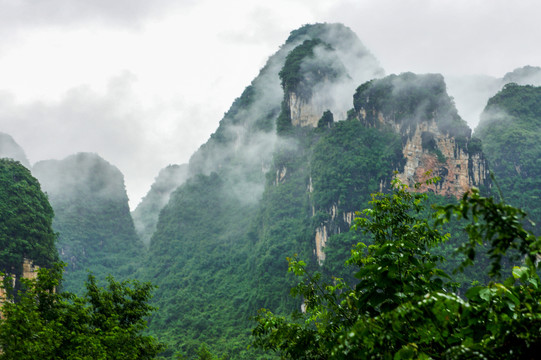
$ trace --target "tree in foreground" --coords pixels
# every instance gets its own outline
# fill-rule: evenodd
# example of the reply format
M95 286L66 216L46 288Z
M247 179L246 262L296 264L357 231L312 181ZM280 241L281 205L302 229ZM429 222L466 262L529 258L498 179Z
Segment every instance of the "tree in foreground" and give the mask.
M372 196L371 207L356 215L354 229L365 232L372 240L372 245L356 244L348 263L359 268L356 274L358 283L352 287L336 277L329 283L322 282L320 274L311 275L306 271L304 262L296 258L289 258L289 270L302 280L292 291L293 295L302 296L305 306L305 313L296 312L289 317L278 316L263 308L256 317L257 325L253 330L254 346L276 352L284 359L515 359L534 359L541 350L541 282L537 272L537 259L541 252L541 241L521 226L526 215L523 211L492 199L483 197L474 189L457 204L444 207L435 212L433 220L420 217L426 195L408 191L406 186L395 180L391 194L376 193ZM494 280L485 286L472 286L462 298L449 276L436 266L440 259L429 251L449 238L437 228L454 218L464 219L469 240L459 248L465 259L459 270L475 262L477 245L485 244L490 260L489 276ZM502 282L496 282L500 277L502 256L513 252L521 266L514 267L511 276Z
M8 277L3 281L7 296L1 309L2 315L0 322L0 359L81 359L153 359L164 347L153 338L142 334L147 325L145 319L154 309L147 303L151 296L152 285L135 281L118 282L109 277L107 287L98 286L93 276L88 277L85 297L79 297L71 293L56 291L62 278L63 266L58 264L49 269L41 268L36 279L22 279L22 287L15 302L15 292Z

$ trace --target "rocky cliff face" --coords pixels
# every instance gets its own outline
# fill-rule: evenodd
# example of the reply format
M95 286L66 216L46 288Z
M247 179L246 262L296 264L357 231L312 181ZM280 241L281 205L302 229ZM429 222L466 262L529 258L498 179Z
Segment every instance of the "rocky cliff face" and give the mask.
M393 170L397 171L398 178L413 189L415 183L422 183L429 178L436 176L442 178L435 184L423 185L416 191L429 192L443 196L459 198L472 187L479 187L486 184L488 172L486 162L482 153L479 140L471 138L471 131L464 121L459 117L453 104L446 92L443 78L438 75L424 75L402 74L368 82L359 87L354 97L355 115L349 121L359 121L366 131L378 129L395 133L401 140L400 151L392 162L396 168L387 168L389 177L373 174L367 176L366 180L375 182L367 192L384 191L389 185L389 180ZM314 253L321 264L326 258L324 249L331 236L348 231L352 224L354 216L351 206L336 198L335 202L323 208L311 210L314 215L319 211L328 215L316 228L314 239L315 248ZM373 157L375 148L363 149L359 147L357 151L365 151L367 158ZM343 175L341 182L351 182L360 175ZM344 152L339 161L354 161L355 156L348 155ZM354 166L343 170L354 173L372 170L368 169L358 169ZM347 199L353 196L356 186L342 194ZM311 182L310 192L318 191L318 185ZM383 133L374 132L372 136L383 136ZM348 135L344 133L339 137L344 140Z
M18 280L21 279L36 279L38 274L39 266L33 264L31 260L24 258L22 266L22 272L19 276L15 275L12 275L13 282L12 286L15 287ZM2 305L6 299L6 293L3 287L0 287L0 319L1 317L1 309ZM0 282L4 282L4 276L0 276Z
M347 111L351 108L350 96L358 84L383 75L383 71L379 66L377 61L362 44L354 33L346 27L335 25L326 25L327 29L312 38L303 42L294 48L288 55L284 65L279 74L284 92L284 101L292 126L303 127L307 126L316 127L324 111L330 110L336 119L345 119Z
M407 138L403 148L403 154L406 161L403 171L399 172L397 176L403 183L412 185L418 182L422 183L427 177L436 176L442 178L437 184L423 185L418 189L423 192L430 191L443 196L453 196L459 198L472 187L478 187L484 184L488 173L485 160L481 153L471 154L457 142L455 138L440 131L434 120L417 124L411 137Z
M439 75L416 75L410 73L397 76L392 76L365 84L358 89L355 95L355 108L358 119L368 127L382 127L391 128L403 137L403 155L405 162L403 169L399 169L398 176L401 181L411 186L418 182L422 182L429 177L437 176L442 179L436 184L420 186L420 191L431 191L438 195L460 197L472 187L478 187L485 184L488 174L486 161L482 153L479 140L471 138L471 131L467 125L458 115L452 101L447 94L443 78Z

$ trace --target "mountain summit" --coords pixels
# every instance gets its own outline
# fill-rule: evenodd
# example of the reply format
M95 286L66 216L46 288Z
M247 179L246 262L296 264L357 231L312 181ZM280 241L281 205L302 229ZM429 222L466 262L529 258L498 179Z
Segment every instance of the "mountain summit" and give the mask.
M482 186L486 178L486 166L478 143L470 137L471 131L458 114L440 75L417 75L409 73L384 77L384 70L351 30L341 24L314 24L294 31L230 108L211 137L190 159L187 180L171 193L167 205L146 212L147 220L157 219L156 229L150 240L148 260L141 272L160 287L154 300L161 310L150 321L150 329L188 356L195 354L201 341L212 345L213 350L227 351L239 358L254 358L255 354L246 349L251 318L260 307L279 312L300 309L301 303L289 297L289 289L293 284L287 273L286 257L296 254L309 261L308 267L350 276L346 269L338 267L348 255L350 247L358 240L349 231L355 212L365 207L371 192L387 190L395 170L406 184L419 181L429 169L443 180L435 187L421 189L437 196L460 196L472 186Z

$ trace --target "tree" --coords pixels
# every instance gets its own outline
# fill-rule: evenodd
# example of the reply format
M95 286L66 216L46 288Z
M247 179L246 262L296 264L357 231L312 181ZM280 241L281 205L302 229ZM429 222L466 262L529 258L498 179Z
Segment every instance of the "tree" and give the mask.
M79 297L71 293L57 291L62 277L63 265L57 264L50 269L41 268L36 279L22 279L22 290L18 292L18 301L14 301L15 291L10 285L9 277L4 280L4 287L7 295L2 308L2 319L0 319L0 346L2 350L1 359L151 359L164 349L154 338L141 334L146 327L145 317L149 316L153 309L147 303L151 296L152 285L135 281L127 281L120 283L109 277L107 287L98 286L93 276L89 276L86 286L86 296Z
M357 285L351 286L336 278L330 284L322 283L319 274L307 274L304 262L295 258L289 259L289 271L300 277L302 281L292 290L292 294L303 296L306 313L295 313L290 317L279 316L262 309L256 319L258 324L253 330L254 346L279 353L283 359L374 359L484 358L499 359L534 358L541 346L541 325L540 282L535 261L541 249L541 241L523 228L522 224L525 214L520 210L481 196L476 190L464 195L460 203L443 207L434 213L434 219L424 219L419 217L425 195L408 192L406 186L395 180L391 194L373 194L370 208L358 214L354 228L371 235L373 242L369 247L360 242L353 250L348 263L357 267ZM430 248L447 240L448 236L441 233L436 227L456 217L470 221L466 228L470 240L459 249L468 256L461 267L474 263L476 245L487 242L491 261L490 275L495 276L499 274L501 258L510 248L521 254L522 264L513 269L512 276L502 283L492 282L485 286L472 286L462 298L447 275L437 268L438 258L430 254Z

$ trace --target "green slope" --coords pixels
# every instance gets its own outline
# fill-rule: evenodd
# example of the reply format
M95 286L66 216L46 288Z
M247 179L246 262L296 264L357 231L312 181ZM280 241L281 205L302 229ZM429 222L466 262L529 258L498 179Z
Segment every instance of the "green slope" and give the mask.
M108 275L112 275L120 281L133 273L143 256L143 245L136 234L129 210L123 177L119 170L95 154L80 153L59 161L55 160L42 161L36 164L33 169L35 176L39 179L48 195L55 212L53 227L59 234L58 247L60 258L68 264L64 277L65 290L73 292L82 292L88 270L101 279Z
M493 97L489 100L474 134L483 141L483 149L486 154L499 186L506 201L515 206L520 207L527 211L534 222L539 223L541 219L541 206L539 206L541 198L541 147L539 139L541 138L541 88L528 85L522 86L512 83L507 85ZM539 234L538 227L535 232Z

